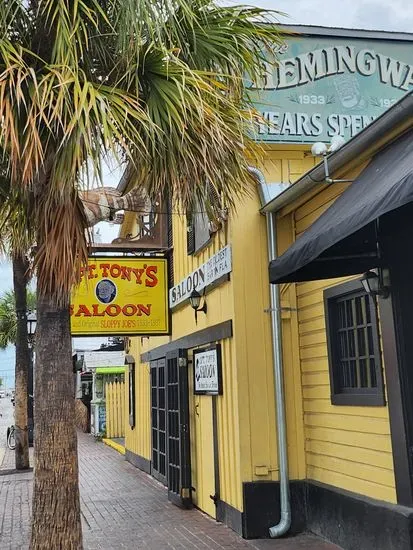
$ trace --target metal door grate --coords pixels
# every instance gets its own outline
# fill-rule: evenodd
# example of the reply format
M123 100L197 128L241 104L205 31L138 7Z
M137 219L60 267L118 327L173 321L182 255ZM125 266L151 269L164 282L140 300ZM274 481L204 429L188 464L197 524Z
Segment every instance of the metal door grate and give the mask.
M167 477L166 428L166 399L165 368L165 358L160 360L151 362L151 409L152 431L152 475L167 486Z
M185 350L177 350L167 355L166 359L167 365L167 414L168 424L167 428L168 450L168 498L177 505L184 507L190 507L192 503L191 496L190 442L189 437L189 397L187 363Z
M180 451L179 415L179 407L178 358L172 358L168 360L168 381L167 385L168 389L168 459L169 463L168 476L168 487L174 493L179 494L180 476Z

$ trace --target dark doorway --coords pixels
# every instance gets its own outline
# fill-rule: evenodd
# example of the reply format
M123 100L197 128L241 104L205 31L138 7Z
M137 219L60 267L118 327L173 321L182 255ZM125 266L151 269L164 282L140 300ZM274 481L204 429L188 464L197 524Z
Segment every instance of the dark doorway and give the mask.
M192 503L191 492L190 443L189 424L189 400L187 359L186 350L176 350L167 354L166 358L163 358L150 362L151 375L151 419L152 441L152 463L151 472L154 477L168 487L168 498L175 504L182 507L190 507Z
M167 422L166 413L166 377L165 358L150 362L151 372L151 415L152 437L152 468L151 472L153 476L165 485L167 485L167 467L166 426Z
M186 350L178 350L168 353L166 359L167 365L167 413L168 469L168 498L177 505L183 507L190 507L192 502L191 495L190 441L189 426L189 407L187 357Z
M387 393L390 417L395 477L398 504L413 507L413 336L413 256L412 252L413 234L413 203L408 204L386 215L380 221L380 240L386 265L389 269L390 279L390 298L380 300L380 312L387 387Z

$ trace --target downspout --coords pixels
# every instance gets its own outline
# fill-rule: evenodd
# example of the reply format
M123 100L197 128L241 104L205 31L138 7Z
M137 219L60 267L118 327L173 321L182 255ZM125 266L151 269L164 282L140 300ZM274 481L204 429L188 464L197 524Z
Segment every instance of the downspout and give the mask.
M285 407L283 372L283 365L281 331L281 314L279 288L278 285L270 284L270 308L272 335L273 367L274 371L275 391L275 398L277 418L277 437L279 470L280 490L280 520L278 524L270 527L269 532L271 538L279 537L287 533L291 525L291 511L288 472L287 441ZM274 220L275 213L266 212L268 257L269 263L277 257L276 249L276 230ZM256 177L261 186L265 186L266 182L264 176L261 171L253 167L248 167L249 172Z

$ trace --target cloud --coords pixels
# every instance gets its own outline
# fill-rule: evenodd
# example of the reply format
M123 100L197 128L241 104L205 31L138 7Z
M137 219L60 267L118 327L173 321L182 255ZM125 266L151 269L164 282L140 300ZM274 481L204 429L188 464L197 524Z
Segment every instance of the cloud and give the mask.
M345 0L264 0L247 0L245 3L279 11L288 14L288 18L281 18L281 23L292 24L313 25L396 31L413 32L413 3L402 0L394 0L391 4L385 0L368 0L356 2ZM239 2L229 1L226 4L234 5Z
M12 275L12 266L8 261L4 260L0 262L0 296L7 291L12 290L13 286Z
M377 29L400 31L413 32L413 7L406 7L404 0L401 1L393 0L391 6L387 3L380 1L373 1L363 2L358 6L354 16L357 26L361 26L364 21L373 23Z

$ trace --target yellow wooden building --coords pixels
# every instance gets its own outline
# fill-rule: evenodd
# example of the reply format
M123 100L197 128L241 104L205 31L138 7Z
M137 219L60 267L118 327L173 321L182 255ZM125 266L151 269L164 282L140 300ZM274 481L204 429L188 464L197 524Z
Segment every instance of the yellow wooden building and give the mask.
M413 548L413 416L412 371L413 339L408 337L413 293L408 283L413 267L408 247L410 233L405 231L413 198L400 182L413 186L413 139L408 133L413 121L413 97L410 92L391 107L335 151L323 156L327 163L311 152L315 136L308 140L282 136L265 141L263 165L250 167L257 183L253 194L239 201L234 211L222 213L219 225L211 224L202 208L191 220L161 204L150 217L126 212L121 237L138 248L149 240L157 243L156 252L169 255L171 334L163 337L132 337L128 345L129 375L124 386L129 402L125 430L126 459L164 483L171 501L183 507L195 506L248 538L274 536L311 530L349 549L402 550ZM353 41L354 35L342 31L342 37ZM360 39L377 38L366 33ZM318 39L326 35L321 28Z

